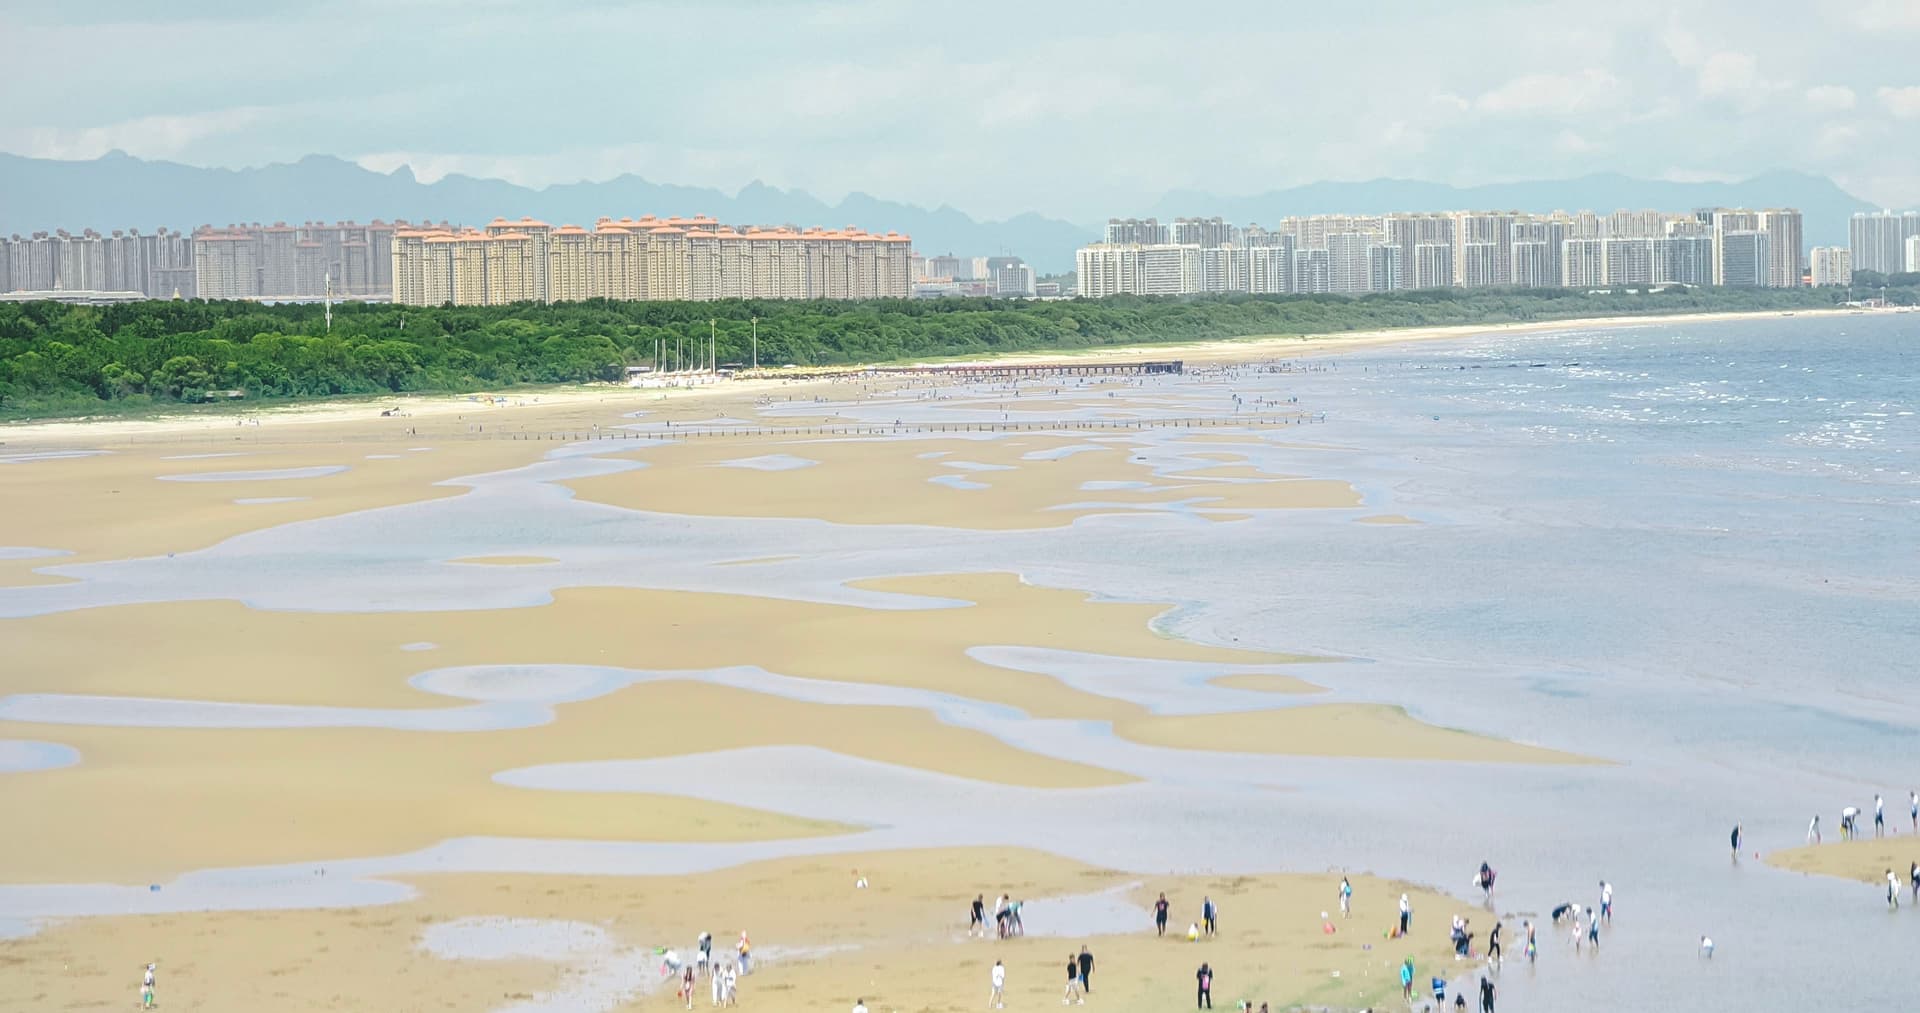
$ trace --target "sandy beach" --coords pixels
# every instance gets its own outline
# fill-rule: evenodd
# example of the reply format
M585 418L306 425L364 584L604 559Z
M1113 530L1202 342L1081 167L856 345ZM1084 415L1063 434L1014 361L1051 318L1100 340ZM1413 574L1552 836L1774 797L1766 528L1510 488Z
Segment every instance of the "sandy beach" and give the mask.
M1565 797L1592 790L1621 760L1567 745L1571 721L1491 735L1468 711L1409 703L1404 665L1320 649L1311 538L1360 539L1379 574L1460 519L1407 506L1380 472L1329 466L1355 460L1351 434L1284 400L1242 405L1251 376L1282 394L1284 379L1224 364L1504 331L1675 324L1637 318L1101 350L1100 358L1176 358L1222 365L1185 376L1089 384L750 380L684 390L545 391L503 404L425 397L212 416L0 427L0 639L0 786L11 809L34 817L0 841L0 963L13 994L41 1009L90 1009L124 1000L145 960L161 959L162 1003L207 1010L343 1008L613 1011L675 1008L654 949L750 930L767 963L743 984L742 1004L797 1010L951 1011L978 1006L993 958L1006 959L1021 1008L1058 1003L1065 955L1089 944L1102 962L1091 1004L1144 1013L1185 1003L1200 959L1220 968L1216 997L1356 1010L1394 997L1399 960L1470 976L1481 965L1448 957L1444 919L1477 910L1454 891L1357 875L1354 919L1323 926L1340 874L1265 841L1252 826L1406 809L1480 804L1483 778ZM1214 623L1192 590L1237 567L1231 549L1285 533L1309 540L1242 583L1234 622ZM964 938L964 902L1002 889L1031 902L1028 937L998 943ZM1901 857L1892 841L1773 854L1779 867L1859 878ZM1206 894L1223 904L1226 934L1205 943L1153 939L1144 912L1164 888L1182 931ZM1423 930L1411 942L1384 938L1399 893L1412 892ZM1381 618L1425 623L1457 605L1443 592ZM759 432L665 439L667 426ZM1386 847L1363 821L1341 848ZM1153 425L1195 416L1218 420L1207 430ZM511 439L527 433L619 436L595 440ZM1060 548L1043 580L1025 558Z

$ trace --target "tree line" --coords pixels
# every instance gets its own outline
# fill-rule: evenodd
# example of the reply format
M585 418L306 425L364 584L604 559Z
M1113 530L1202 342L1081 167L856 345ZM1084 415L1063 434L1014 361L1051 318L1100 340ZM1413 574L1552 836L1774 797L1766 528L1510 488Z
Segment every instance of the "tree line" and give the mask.
M761 366L818 366L1270 335L1300 335L1414 326L1490 324L1595 316L1805 308L1833 304L1844 290L1671 288L1655 293L1441 289L1364 295L1156 297L1053 301L961 299L863 301L588 302L429 308L357 303L335 305L330 332L321 306L212 301L154 301L94 307L51 303L0 303L0 415L11 418L48 417L196 402L233 390L253 401L406 392L465 392L521 385L620 380L627 365L651 364L657 347L703 348L712 327L719 363L747 363L756 355Z

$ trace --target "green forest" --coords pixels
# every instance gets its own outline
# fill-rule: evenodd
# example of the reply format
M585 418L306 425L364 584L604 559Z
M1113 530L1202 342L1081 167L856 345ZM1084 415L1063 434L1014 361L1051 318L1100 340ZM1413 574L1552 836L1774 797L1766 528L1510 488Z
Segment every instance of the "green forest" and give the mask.
M1000 353L1436 325L1505 323L1595 316L1809 308L1839 300L1833 289L1674 289L1651 293L1588 293L1563 290L1429 290L1360 296L1125 297L1047 302L976 299L847 302L743 301L695 303L591 301L565 304L427 308L353 303L334 306L330 333L321 306L194 301L156 301L96 307L49 303L0 303L0 417L18 419L134 411L207 400L210 393L240 391L250 401L411 392L469 392L521 385L619 380L628 365L651 364L657 342L704 345L713 320L720 364L750 362L755 330L762 367L840 365Z

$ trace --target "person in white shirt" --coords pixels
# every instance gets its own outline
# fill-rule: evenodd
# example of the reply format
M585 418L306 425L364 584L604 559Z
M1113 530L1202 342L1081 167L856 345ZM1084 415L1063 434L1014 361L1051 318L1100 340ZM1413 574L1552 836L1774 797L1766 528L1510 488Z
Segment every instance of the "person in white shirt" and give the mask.
M1920 834L1920 791L1910 790L1910 816L1914 831Z
M851 1013L868 1013L867 1007L864 1004L864 998L857 999Z
M1887 888L1887 898L1890 908L1897 909L1899 905L1898 896L1900 885L1898 877L1890 867L1886 872Z
M1821 837L1819 825L1819 815L1815 814L1811 820L1807 834L1807 843L1812 844L1817 844L1821 842Z
M1710 937L1703 935L1700 940L1700 955L1706 958L1712 958L1714 951L1714 944Z
M1612 909L1613 890L1609 882L1600 881L1601 893L1601 916L1610 926Z
M1004 1009L1004 989L1006 973L1002 962L997 960L991 971L991 982L992 986L988 1006L994 1009Z
M1884 835L1884 802L1882 796L1876 793L1874 800L1874 816L1875 836L1879 837Z

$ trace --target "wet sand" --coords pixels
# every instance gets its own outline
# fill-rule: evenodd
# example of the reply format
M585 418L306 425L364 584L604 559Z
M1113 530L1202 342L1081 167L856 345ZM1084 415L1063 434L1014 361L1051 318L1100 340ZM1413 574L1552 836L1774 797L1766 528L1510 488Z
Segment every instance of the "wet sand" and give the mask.
M1920 837L1909 828L1896 827L1894 834L1880 838L1867 837L1847 842L1836 841L1769 852L1764 856L1767 863L1797 872L1857 880L1883 889L1887 870L1892 869L1901 884L1903 906L1910 898L1910 865L1920 861Z
M161 1007L231 1013L259 1010L493 1009L565 992L584 1010L678 1009L674 984L660 979L655 947L670 946L687 955L699 931L711 932L719 954L748 930L761 966L739 984L742 1008L839 1012L863 997L870 1009L920 1011L975 1009L986 997L988 972L996 958L1007 964L1009 1009L1058 1005L1066 956L1085 944L1097 958L1089 1007L1144 1013L1191 1002L1193 969L1204 959L1216 969L1215 1003L1227 1010L1236 998L1358 1007L1398 994L1394 967L1411 954L1422 972L1458 970L1446 953L1445 924L1459 903L1415 888L1416 933L1411 944L1382 938L1405 885L1354 874L1354 917L1342 921L1335 902L1339 873L1235 877L1159 877L1091 868L1034 851L967 849L782 860L689 877L431 876L410 878L419 898L380 908L83 919L57 924L31 938L4 943L9 995L45 1010L78 1010L113 1005L132 995L145 961L158 959ZM576 923L606 937L559 961L507 955L494 959L446 959L422 950L422 942L450 925L473 925L481 938L507 921ZM1004 941L967 939L965 905L978 893L990 904L1001 890L1026 901L1027 937ZM1199 943L1153 936L1146 905L1159 891L1168 893L1181 937L1207 894L1221 907L1221 936ZM1053 908L1067 922L1049 923L1048 897L1092 899ZM1323 933L1320 911L1329 910L1337 932ZM705 980L697 984L699 1009L709 1002ZM856 869L871 886L854 889Z

